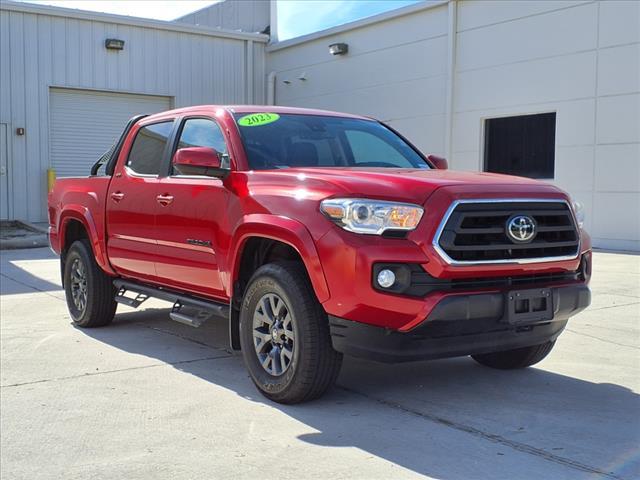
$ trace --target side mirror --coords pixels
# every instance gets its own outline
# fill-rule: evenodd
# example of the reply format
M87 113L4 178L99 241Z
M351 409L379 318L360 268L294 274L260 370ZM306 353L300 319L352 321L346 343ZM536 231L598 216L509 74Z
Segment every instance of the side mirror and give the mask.
M229 173L229 158L227 154L223 154L212 148L208 147L190 147L177 150L173 158L173 167L180 175L200 175L223 178Z
M437 169L445 170L448 169L448 163L446 159L442 157L435 155L428 155L427 158L435 167Z

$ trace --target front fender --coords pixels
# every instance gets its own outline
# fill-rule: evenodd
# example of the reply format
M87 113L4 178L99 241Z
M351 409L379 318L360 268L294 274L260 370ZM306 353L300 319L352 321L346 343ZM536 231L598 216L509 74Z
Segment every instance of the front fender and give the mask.
M319 302L324 302L330 298L329 290L315 244L307 228L301 223L287 217L268 214L251 214L243 217L241 222L234 231L232 240L231 265L232 278L228 286L230 291L226 292L231 298L234 281L238 278L242 254L246 241L253 237L263 237L282 242L290 246L297 251L303 261L312 285Z

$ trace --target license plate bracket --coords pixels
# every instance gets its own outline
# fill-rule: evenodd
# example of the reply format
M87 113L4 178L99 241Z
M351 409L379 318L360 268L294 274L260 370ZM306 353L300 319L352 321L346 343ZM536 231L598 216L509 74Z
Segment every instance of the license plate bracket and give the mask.
M507 293L507 319L508 323L518 325L547 322L553 319L553 297L551 289L531 289L527 290L515 290Z

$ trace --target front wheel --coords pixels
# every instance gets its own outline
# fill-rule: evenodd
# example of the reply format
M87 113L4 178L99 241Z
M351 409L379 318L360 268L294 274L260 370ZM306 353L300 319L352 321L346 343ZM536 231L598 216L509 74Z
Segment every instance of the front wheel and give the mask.
M240 312L240 339L244 360L253 382L264 396L276 402L287 404L299 403L317 398L333 385L341 368L342 356L332 348L326 314L316 298L303 266L292 261L263 265L255 272L246 289Z
M543 360L551 351L556 341L550 341L542 344L504 351L477 355L472 355L472 358L482 365L498 369L517 369L529 367Z
M71 245L65 259L64 268L64 283L67 305L74 324L81 327L97 327L107 325L113 320L117 306L115 299L115 290L110 277L103 272L96 262L90 245L87 240L78 240Z

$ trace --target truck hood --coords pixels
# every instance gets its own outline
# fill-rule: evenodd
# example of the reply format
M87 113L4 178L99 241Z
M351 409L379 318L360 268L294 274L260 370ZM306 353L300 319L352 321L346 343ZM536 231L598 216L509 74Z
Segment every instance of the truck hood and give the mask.
M463 185L472 188L476 185L480 193L487 186L520 187L530 193L537 192L562 191L548 184L532 179L500 174L427 169L357 168L317 168L295 168L270 171L253 171L249 182L260 191L260 186L281 188L286 186L293 189L306 189L321 196L343 195L357 197L367 197L423 204L433 191L441 187Z

